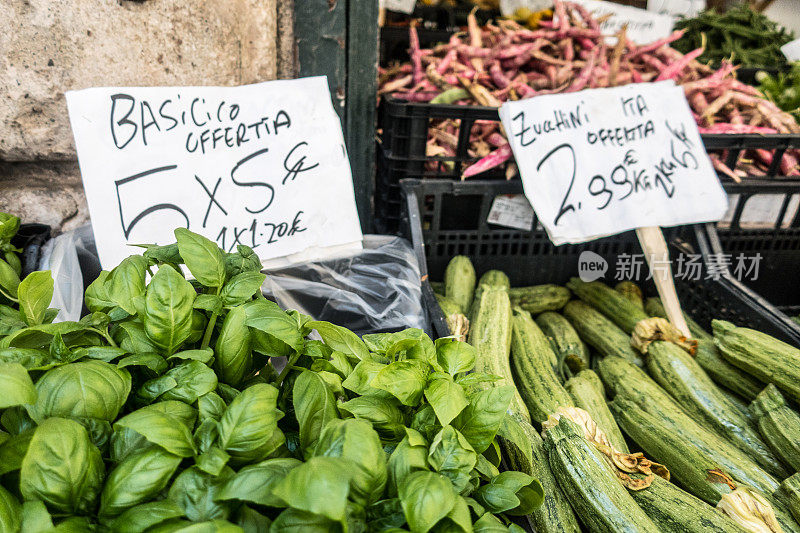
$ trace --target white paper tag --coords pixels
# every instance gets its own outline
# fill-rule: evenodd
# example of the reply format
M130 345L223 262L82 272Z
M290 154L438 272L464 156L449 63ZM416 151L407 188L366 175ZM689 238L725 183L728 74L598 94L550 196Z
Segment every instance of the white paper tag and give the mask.
M382 9L386 9L392 11L408 14L411 14L414 10L416 4L416 0L379 0L379 7Z
M646 44L671 35L675 20L672 16L660 14L645 10L601 0L572 0L584 6L597 18L611 15L608 19L601 23L600 27L603 34L609 36L608 42L616 42L615 38L610 37L620 31L623 26L627 24L627 38L637 44Z
M487 218L487 222L493 224L525 231L529 231L533 228L534 212L527 198L522 194L514 195L501 195L494 198L490 211Z
M695 16L706 8L706 0L647 0L647 10L676 17L680 16L689 17Z
M533 12L541 11L547 9L552 9L553 4L552 0L500 0L500 10L502 15L507 16L513 16L518 9L525 8Z
M226 251L235 250L238 243L252 247L263 261L311 249L324 256L324 248L362 240L354 197L351 172L338 115L334 113L325 76L263 83L238 87L167 87L97 88L67 92L68 108L100 261L104 268L110 268L129 255L141 250L128 244L174 242L173 229L184 226L217 242Z
M615 88L587 90L575 93L540 96L506 103L500 109L500 116L520 171L526 195L554 244L583 242L639 227L676 225L719 220L727 209L727 199L705 150L682 89L668 82L633 84Z
M797 39L782 46L781 50L786 57L790 61L800 61L800 39Z

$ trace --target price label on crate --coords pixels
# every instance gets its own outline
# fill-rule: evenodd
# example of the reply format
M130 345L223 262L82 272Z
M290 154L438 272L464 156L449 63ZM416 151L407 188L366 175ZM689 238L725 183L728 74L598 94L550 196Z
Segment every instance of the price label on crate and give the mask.
M183 226L216 241L225 251L235 250L238 244L251 246L263 260L311 251L304 259L323 256L327 247L359 243L362 237L354 198L352 178L339 119L333 108L325 76L292 80L274 81L238 87L174 87L96 88L68 92L66 96L84 185L101 264L108 269L138 249L128 244L174 242L173 229Z
M517 195L501 195L494 198L490 211L487 217L487 222L498 225L526 231L531 231L534 219L534 212L530 204L525 195L515 194Z
M554 244L583 242L640 227L678 225L719 220L726 212L727 198L708 157L682 90L671 82L660 82L537 97L505 103L500 109L500 115L520 171L525 194Z
M646 44L668 36L672 31L675 20L672 16L601 0L572 0L590 11L595 18L605 18L599 27L604 35L612 36L621 30L623 26L627 26L627 38L636 44ZM607 40L616 42L615 37Z

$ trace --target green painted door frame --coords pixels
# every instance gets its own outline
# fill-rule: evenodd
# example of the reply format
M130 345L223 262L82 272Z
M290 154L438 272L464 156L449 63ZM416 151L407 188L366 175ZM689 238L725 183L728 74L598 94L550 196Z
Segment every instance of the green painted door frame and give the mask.
M342 120L352 171L355 195L363 232L373 232L373 195L375 184L375 121L377 84L378 42L378 0L294 0L294 32L297 45L298 76L327 75L335 107Z

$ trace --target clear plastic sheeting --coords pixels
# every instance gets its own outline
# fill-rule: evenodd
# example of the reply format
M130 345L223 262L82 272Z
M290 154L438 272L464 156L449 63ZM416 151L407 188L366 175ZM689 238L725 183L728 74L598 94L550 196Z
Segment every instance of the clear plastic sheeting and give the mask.
M393 331L411 327L425 329L427 322L422 300L419 265L408 241L399 237L379 235L365 235L362 250L353 254L318 261L301 263L266 271L267 277L263 289L266 296L273 299L284 309L295 309L318 320L330 321L359 333Z

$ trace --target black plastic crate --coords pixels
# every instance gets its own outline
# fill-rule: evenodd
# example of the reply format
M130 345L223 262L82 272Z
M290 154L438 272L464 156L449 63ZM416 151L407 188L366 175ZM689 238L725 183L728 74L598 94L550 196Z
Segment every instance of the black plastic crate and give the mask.
M22 269L22 273L21 278L38 269L42 246L51 237L51 227L45 224L33 223L26 223L20 225L18 232L11 241L14 246L23 249L20 258Z
M464 168L478 159L468 154L470 132L478 121L499 121L498 109L492 107L447 105L411 102L388 97L381 100L379 112L380 147L378 155L378 170L376 180L376 219L381 227L391 231L399 226L400 212L396 208L401 202L399 183L404 178L423 179L434 178L460 180ZM780 178L780 162L787 149L800 149L800 135L777 134L767 135L701 134L707 151L720 154L723 161L732 169L740 168L743 161L742 153L749 149L764 149L773 153L773 161L763 178ZM426 155L426 144L431 126L437 122L446 119L455 120L458 125L458 141L454 157L432 157ZM507 179L507 164L480 174L479 179ZM726 187L736 185L728 177L721 175L721 179ZM794 181L800 184L800 177L794 177Z
M590 251L603 257L612 269L622 254L638 254L642 252L634 232L628 232L582 244L554 246L543 229L520 231L487 224L486 219L492 202L496 195L522 193L521 183L517 181L486 181L456 182L445 180L404 180L402 186L406 199L406 227L419 260L423 277L423 293L436 333L441 336L449 335L443 315L439 309L428 281L442 279L447 264L454 255L465 255L470 257L479 275L490 269L500 269L508 275L513 286L552 283L564 284L570 277L577 276L580 253ZM782 313L734 279L707 277L704 265L702 280L676 280L676 288L684 310L704 327L709 328L712 318L726 319L739 325L752 327L794 344L800 344L800 329ZM710 248L705 227L698 225L665 229L674 259L676 253L709 254ZM643 265L638 281L649 295L656 294L654 285L647 280L647 267ZM466 210L466 206L477 203L479 208ZM605 276L607 282L613 281L613 274Z

